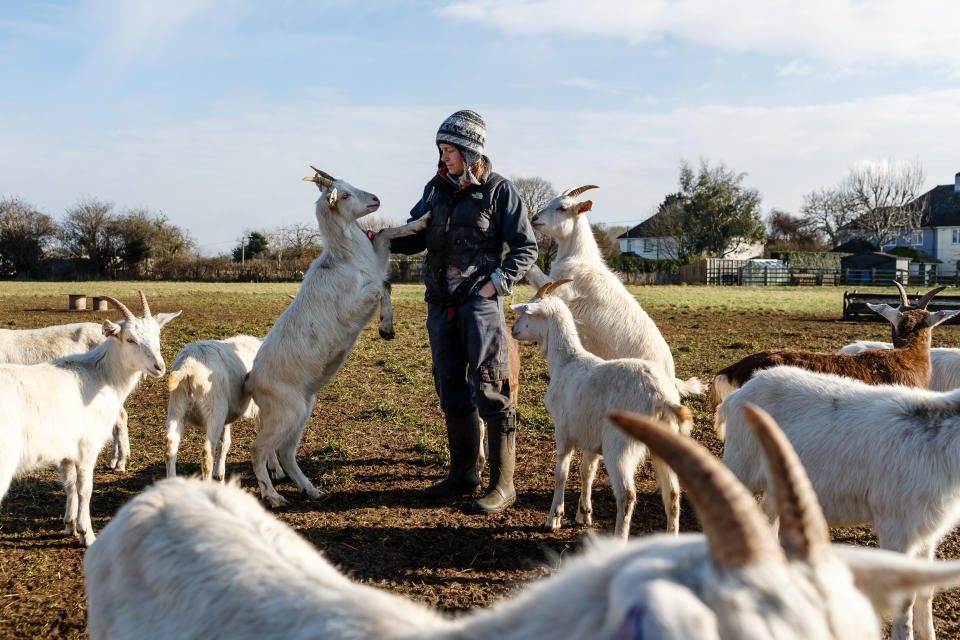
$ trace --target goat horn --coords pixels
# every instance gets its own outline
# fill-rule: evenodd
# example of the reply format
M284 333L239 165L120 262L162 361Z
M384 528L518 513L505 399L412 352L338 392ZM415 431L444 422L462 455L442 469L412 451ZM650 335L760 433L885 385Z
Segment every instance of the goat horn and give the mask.
M535 298L539 299L543 299L546 295L549 295L549 291L553 284L552 282L549 282L539 288L535 296Z
M909 302L908 296L904 288L900 282L894 280L893 284L898 288L901 300L901 305L905 308L910 308L911 306Z
M769 524L759 508L753 496L719 460L691 439L675 433L657 421L627 412L611 412L607 416L626 433L643 442L658 456L674 469L687 489L687 494L701 523L714 565L721 569L732 569L764 562L784 562L784 555Z
M771 486L767 489L774 492L779 515L781 544L789 558L807 560L829 548L830 542L826 520L808 476L799 457L784 433L769 414L755 405L744 403L743 410L747 421L763 449L771 479Z
M917 305L921 309L925 309L934 296L948 287L942 286L934 289L926 293L920 300Z
M143 311L144 317L148 318L151 317L151 312L144 293L142 290L139 290L139 293Z
M122 312L124 316L127 321L132 321L136 319L136 317L125 305L115 298L111 296L101 296L105 299L112 303L116 308Z
M562 279L554 283L548 283L549 288L544 295L551 295L559 287L567 283L572 282L572 279Z
M312 169L318 174L322 177L332 182L336 180L336 179L327 173L323 171L318 169L312 165L309 165L311 169Z
M585 191L599 187L595 185L587 185L575 188L571 188L563 192L561 195L573 197L577 197Z

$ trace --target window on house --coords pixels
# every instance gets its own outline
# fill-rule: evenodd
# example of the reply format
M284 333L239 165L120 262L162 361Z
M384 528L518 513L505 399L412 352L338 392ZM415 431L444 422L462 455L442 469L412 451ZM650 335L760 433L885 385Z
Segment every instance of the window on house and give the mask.
M643 253L650 253L655 251L655 243L653 239L643 239Z
M960 229L953 229L952 232L952 241L951 239L952 244L960 244Z
M923 244L923 232L920 230L916 230L911 233L910 240L910 245L918 246Z

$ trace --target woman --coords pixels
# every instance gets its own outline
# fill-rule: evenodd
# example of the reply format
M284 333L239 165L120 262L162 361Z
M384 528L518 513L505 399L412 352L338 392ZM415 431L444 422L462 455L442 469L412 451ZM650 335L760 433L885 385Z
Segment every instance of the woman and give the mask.
M536 243L516 187L492 170L490 161L483 153L486 132L483 118L473 111L463 109L446 118L435 137L440 156L437 174L427 183L421 199L411 211L411 221L429 213L433 214L428 228L417 235L393 240L390 251L411 254L426 250L424 277L428 307L427 326L431 347L435 385L445 417L450 455L450 469L443 480L422 490L427 497L445 497L473 494L480 485L477 464L480 442L480 418L487 423L490 449L490 482L484 496L472 503L474 512L496 513L511 505L517 499L512 479L515 463L516 411L511 399L507 335L502 300L538 257Z

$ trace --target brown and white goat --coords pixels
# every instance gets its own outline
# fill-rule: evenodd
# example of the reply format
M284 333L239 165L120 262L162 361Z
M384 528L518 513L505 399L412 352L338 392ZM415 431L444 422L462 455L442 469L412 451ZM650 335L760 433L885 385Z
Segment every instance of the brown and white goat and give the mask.
M912 307L901 283L894 281L899 291L901 304L897 310L885 304L867 306L891 323L893 350L869 350L854 354L842 353L825 353L785 349L765 351L750 355L720 371L713 380L711 387L711 407L715 410L731 392L739 388L757 371L783 365L794 366L816 372L831 373L858 379L870 384L895 384L923 388L930 388L932 369L930 353L932 328L957 314L960 310L929 312L926 308L932 297L947 287L938 287L928 292Z

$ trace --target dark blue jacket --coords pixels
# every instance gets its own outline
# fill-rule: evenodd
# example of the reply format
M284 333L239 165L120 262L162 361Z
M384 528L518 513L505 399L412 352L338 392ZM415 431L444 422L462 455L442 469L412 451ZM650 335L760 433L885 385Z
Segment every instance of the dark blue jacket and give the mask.
M505 178L488 170L477 185L469 184L461 188L440 172L425 187L422 198L411 210L410 220L416 220L431 211L432 218L428 228L412 236L391 241L391 252L411 254L427 250L424 264L425 300L432 304L454 306L472 298L499 267L502 286L508 290L524 276L537 258L537 247L533 231L516 188ZM448 266L458 268L467 278L453 291L449 291L447 275ZM503 244L509 248L503 255Z

